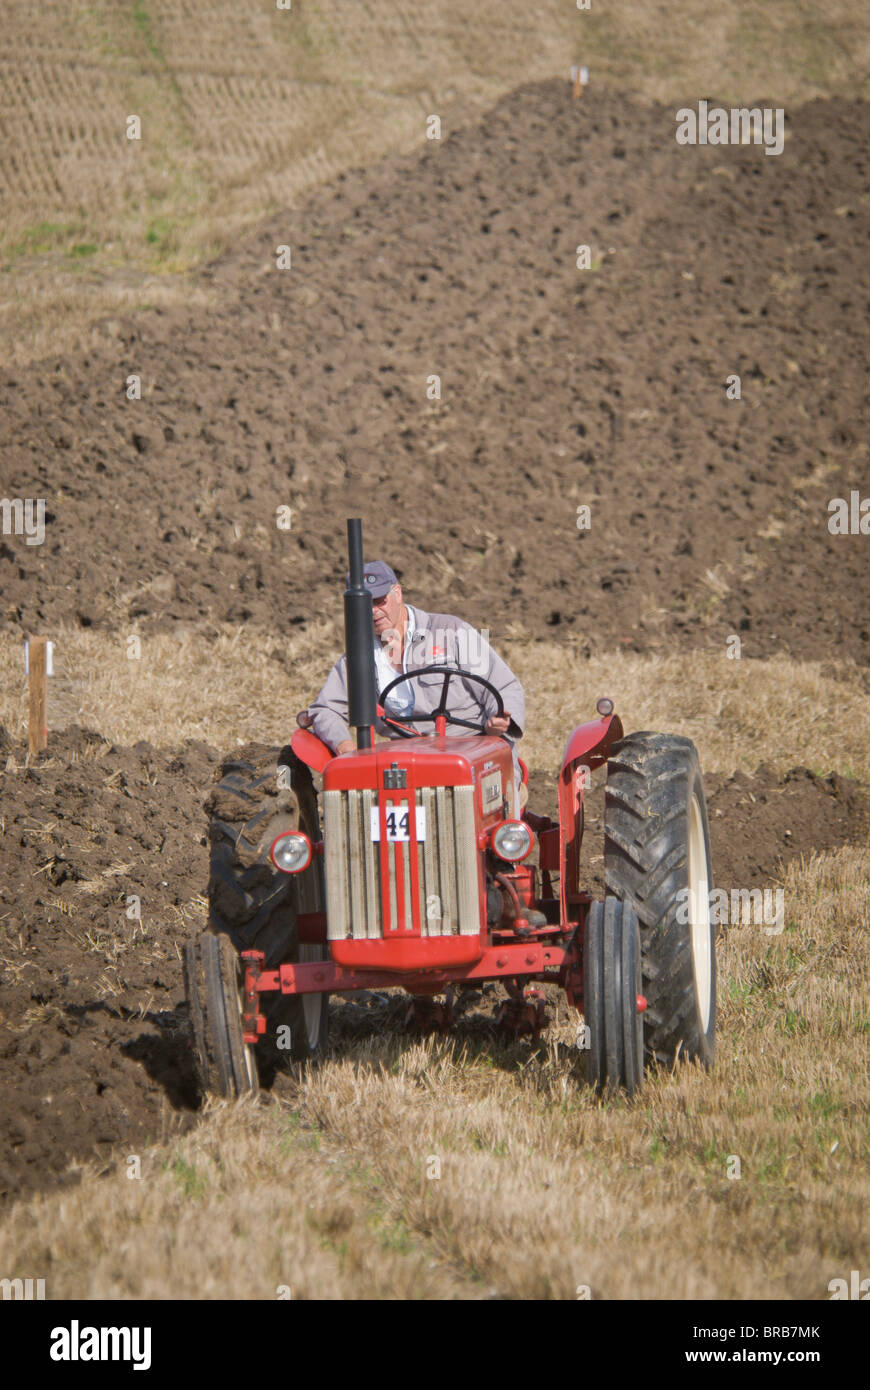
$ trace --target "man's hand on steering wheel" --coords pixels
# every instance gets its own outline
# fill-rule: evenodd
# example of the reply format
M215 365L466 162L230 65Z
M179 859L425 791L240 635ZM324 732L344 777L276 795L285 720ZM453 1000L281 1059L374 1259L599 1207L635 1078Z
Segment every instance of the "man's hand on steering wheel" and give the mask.
M485 728L487 733L501 735L505 735L509 727L510 718L507 714L502 716L494 716L488 719Z

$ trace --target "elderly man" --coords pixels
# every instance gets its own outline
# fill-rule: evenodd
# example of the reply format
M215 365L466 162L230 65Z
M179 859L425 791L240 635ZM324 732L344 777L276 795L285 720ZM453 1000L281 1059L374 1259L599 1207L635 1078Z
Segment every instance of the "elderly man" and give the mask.
M364 583L372 595L376 669L379 692L400 674L434 664L457 667L485 678L500 691L506 713L498 717L494 697L477 681L454 677L448 689L449 712L457 717L480 722L489 734L505 736L512 745L517 790L514 813L519 813L521 780L514 740L522 736L525 719L525 702L521 684L505 663L491 650L485 636L454 615L429 613L404 603L402 589L393 570L381 560L364 565ZM312 731L338 755L356 749L348 724L346 661L344 654L332 669L321 691L309 708ZM443 676L432 673L401 683L388 695L384 714L422 733L430 732L433 724L409 725L406 717L414 710L429 713L437 707L443 686ZM400 738L397 727L379 718L374 732L386 738ZM468 736L471 731L458 725L447 724L447 736Z

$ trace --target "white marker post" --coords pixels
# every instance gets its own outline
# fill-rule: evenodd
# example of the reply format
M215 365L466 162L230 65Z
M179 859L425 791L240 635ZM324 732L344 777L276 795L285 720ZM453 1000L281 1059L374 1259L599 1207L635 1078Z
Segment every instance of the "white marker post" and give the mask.
M573 84L572 98L576 100L581 97L583 87L588 84L589 78L589 72L587 67L583 66L572 66L570 72L571 79Z

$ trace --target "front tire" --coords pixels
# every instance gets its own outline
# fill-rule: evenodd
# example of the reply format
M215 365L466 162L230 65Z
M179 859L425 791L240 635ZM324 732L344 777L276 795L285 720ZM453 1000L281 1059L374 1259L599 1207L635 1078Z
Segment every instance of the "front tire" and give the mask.
M605 890L631 905L639 918L642 947L643 990L648 1006L643 1020L647 1054L669 1065L680 1055L711 1067L715 1051L716 993L715 928L709 911L712 874L706 801L697 750L688 738L642 731L628 736L615 745L607 765L605 808Z
M583 955L584 1020L589 1030L589 1050L587 1056L587 1079L598 1091L609 1095L621 1088L631 1095L640 1087L643 1076L643 1025L638 1006L641 989L641 944L637 917L631 907L615 898L609 897L590 905L585 921Z
M225 936L219 937L207 931L185 946L184 973L196 1064L203 1092L230 1099L259 1092L259 1083L254 1048L244 1042L243 1023L244 969L231 941Z

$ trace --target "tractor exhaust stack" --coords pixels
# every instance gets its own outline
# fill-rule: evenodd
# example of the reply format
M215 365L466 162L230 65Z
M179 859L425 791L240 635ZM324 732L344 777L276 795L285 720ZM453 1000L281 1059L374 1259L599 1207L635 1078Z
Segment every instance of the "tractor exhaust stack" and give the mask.
M349 723L355 728L358 749L372 748L372 731L376 718L376 681L374 659L374 636L371 593L364 586L364 568L361 519L347 519L349 570L349 585L344 594L345 636Z

